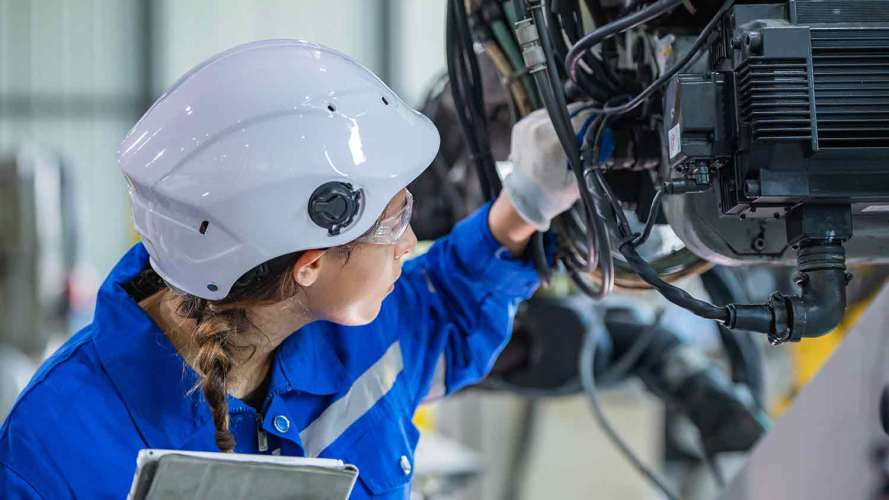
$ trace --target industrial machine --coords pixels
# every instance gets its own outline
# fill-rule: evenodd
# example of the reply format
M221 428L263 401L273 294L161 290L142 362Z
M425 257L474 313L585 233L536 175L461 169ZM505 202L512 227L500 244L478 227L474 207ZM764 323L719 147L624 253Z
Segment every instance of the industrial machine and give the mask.
M410 188L434 191L437 196L419 196L414 224L420 237L436 238L481 201L496 197L506 168L510 125L537 108L546 108L582 193L580 203L554 221L549 234L535 234L529 249L544 283L569 276L574 288L554 303L531 302L518 314L516 334L485 386L537 396L587 390L598 418L594 387L627 352L649 361L621 371L623 377L640 377L651 391L675 402L684 398L669 394L671 373L713 373L700 364L691 372L669 330L646 328L630 316L618 321L599 305L599 320L583 323L573 292L601 301L615 289L655 288L670 302L717 323L727 353L747 362L732 366L732 381L758 393L757 379L737 375L760 362L746 332L763 332L773 345L823 335L840 323L846 306L847 264L888 262L889 254L889 17L889 0L447 0L447 77L430 92L424 111L443 129L460 127L462 141L447 133L434 166ZM725 270L720 267L753 264L792 267L795 286L758 298L732 292ZM694 422L697 409L736 411L734 417L750 423L749 432L719 434L737 449L748 449L761 431L754 409L719 376L701 379L725 397L714 409L686 402L685 412ZM673 284L677 279L703 274L710 301L695 297ZM532 335L535 321L586 333L555 339ZM634 465L670 499L676 495L612 436ZM579 129L572 124L570 106L593 111ZM720 432L698 414L695 423L705 439ZM546 246L556 243L556 268L547 265ZM639 331L658 331L658 343Z
M15 398L31 377L38 361L43 358L50 336L68 331L69 279L75 256L75 224L70 185L63 162L57 155L35 147L25 147L12 154L0 156L0 275L0 420L4 417Z
M555 223L559 259L582 291L601 299L618 283L657 288L668 300L728 327L766 333L774 344L824 334L838 323L845 309L846 261L871 262L885 260L889 223L882 215L889 207L889 3L882 0L824 0L692 2L684 0L634 1L519 0L512 2L451 0L448 5L448 64L454 107L471 164L476 167L483 197L492 198L500 185L491 144L493 131L475 46L478 42L500 75L513 120L545 105L581 188L582 202ZM796 264L798 294L774 294L766 303L714 305L691 297L668 281L699 265L701 260L726 264L757 263ZM667 223L684 247L649 257L644 246L655 226ZM578 133L571 125L567 103L580 102L595 113ZM535 237L534 253L544 279L550 274L543 258L543 234Z

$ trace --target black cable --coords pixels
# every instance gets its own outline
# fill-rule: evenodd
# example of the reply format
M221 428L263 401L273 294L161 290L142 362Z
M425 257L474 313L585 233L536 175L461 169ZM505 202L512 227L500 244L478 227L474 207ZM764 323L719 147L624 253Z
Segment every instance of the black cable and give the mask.
M683 58L669 70L664 73L639 94L626 103L615 107L610 107L606 106L605 112L609 114L623 114L633 110L637 107L661 87L666 84L679 72L686 68L693 60L721 19L731 8L734 4L734 0L726 0L722 6L704 28L697 38L692 46Z
M611 383L624 380L630 371L644 354L646 349L654 338L658 333L658 329L661 325L664 314L664 309L659 309L652 324L645 327L622 356L616 361L603 373L598 377L600 386L606 386Z
M655 472L643 463L617 432L605 414L601 406L595 385L594 366L596 347L596 337L602 335L608 335L604 325L599 318L593 327L586 333L579 358L579 370L582 385L590 403L594 416L605 434L614 445L627 459L635 469L670 500L678 500L678 497Z
M518 425L518 440L514 445L511 455L508 479L501 498L505 500L514 500L521 497L522 484L527 472L537 432L537 422L539 418L540 403L536 400L531 398L526 398L521 403L521 412Z
M546 19L546 26L550 35L548 38L551 42L554 54L555 54L554 61L556 64L555 68L559 78L567 78L564 63L564 57L567 53L568 48L563 37L563 32L564 28L561 23L559 18L553 9L551 0L550 5L544 6L544 15Z
M478 144L468 115L463 82L461 73L462 69L458 61L460 57L457 38L454 5L453 1L449 0L447 5L446 26L446 53L448 77L451 84L450 88L455 105L455 111L471 162L475 164L475 168L481 187L483 195L487 200L490 196L491 189L487 181L488 177L476 160L478 156Z
M559 137L564 149L571 152L573 156L569 154L569 161L579 164L579 153L567 110L567 103L558 70L559 66L555 59L552 37L548 35L545 12L548 4L547 0L543 0L529 12L532 17L539 36L539 41L546 58L546 68L544 72L548 77L551 83L552 93L555 97L558 108L554 109L547 108L550 114L551 120L555 126L557 121L564 131L568 131Z
M730 320L729 311L726 307L716 306L705 301L695 298L687 292L660 279L656 270L644 259L638 253L628 240L620 246L620 250L626 261L641 278L658 291L669 301L694 313L704 318L717 320L727 324Z
M599 257L598 249L595 241L597 225L595 219L592 200L586 201L589 193L585 194L581 189L581 195L585 200L583 205L584 213L587 223L584 234L589 254L587 261L590 267L586 271L592 272L596 267ZM565 149L565 142L561 139L565 134L560 121L553 119L553 114L559 113L559 109L551 90L551 83L544 70L533 74L540 91L541 98L550 114L551 120L562 145ZM569 152L569 165L577 178L579 186L582 181L582 172L579 160L573 161ZM574 151L576 151L576 140L573 134L569 134L574 144ZM599 224L604 230L604 224Z
M580 72L578 75L578 80L573 82L580 89L590 98L597 102L602 103L609 101L615 95L611 89L606 88L601 81L595 80L590 75L585 72Z
M658 1L632 14L600 27L580 39L575 45L571 47L565 60L565 65L572 80L576 79L576 68L581 54L604 40L624 31L634 28L668 12L681 4L683 0L658 0Z
M566 38L572 45L580 36L579 12L577 9L578 3L564 0L552 0L550 7L547 11L548 28L552 36L555 60L558 65L561 74L567 79L567 75L564 65L564 60L567 54ZM581 71L574 82L587 96L601 103L606 102L619 93L619 87L607 78L595 79L585 71ZM596 77L602 76L606 73L602 62L593 57L583 59L588 64Z
M576 167L572 165L580 193L586 222L584 237L586 241L586 246L590 253L586 260L589 267L582 269L570 269L570 275L572 279L584 293L595 299L600 299L608 295L613 288L614 278L614 269L607 227L603 218L602 201L594 192L586 188L582 163ZM602 269L602 284L597 289L585 282L580 274L582 272L594 272L597 266ZM544 89L545 102L551 101L550 89L548 79L544 76L540 76L539 86ZM576 138L572 133L572 138L576 147Z
M613 65L611 63L617 56L617 41L613 38L609 38L602 43L601 56L601 60L603 61L604 75L605 79L612 82L619 89L623 88L624 82L613 69ZM585 51L586 59L593 59L597 56L591 50Z
M593 21L596 28L603 26L607 23L606 15L601 5L600 0L585 0L585 3Z
M661 199L664 193L664 189L658 189L653 197L642 232L631 241L632 245L637 247L646 242L651 233L656 222L658 213L660 209L660 205Z
M582 175L578 181L582 197L586 193L585 203L589 203L596 216L593 221L602 226L601 230L597 228L597 246L600 250L600 266L602 270L602 287L605 293L610 293L614 285L615 272L611 248L610 232L606 224L610 211L611 205L606 203L607 194L600 183L596 179L590 178L587 174L593 171L588 167L598 161L599 153L598 148L593 148L588 154ZM600 115L593 124L596 136L600 135L605 126L605 117Z
M544 235L542 232L535 232L530 239L530 243L531 255L542 284L547 287L552 279L552 271L546 258Z
M621 239L619 250L629 265L644 281L657 290L669 301L705 318L717 320L727 324L731 324L731 312L727 307L717 306L696 298L685 291L662 280L655 269L639 255L632 243L631 230L618 202L611 192L607 183L599 170L595 169L595 178L602 189L604 198L607 198L616 217L615 224L617 233ZM606 116L626 112L623 108L633 105L627 111L632 109L640 103L657 88L657 83L668 80L695 56L694 52L702 46L720 19L732 5L734 0L727 0L722 7L706 26L688 54L673 68L664 74L644 91L625 105L614 107L605 104ZM593 158L597 158L599 141L604 128L598 128L591 146ZM626 26L626 22L617 21L606 26ZM604 117L601 123L607 123ZM591 186L595 187L597 183L593 182Z
M584 79L586 87L594 86L606 95L599 96L589 95L602 103L622 93L622 84L617 76L605 62L597 57L593 51L585 51L581 56L581 60L589 69L589 73L585 70L577 72L577 80L573 80L579 84ZM591 15L595 28L607 24L607 17L598 0L584 0ZM583 31L583 25L578 2L571 5L575 11L577 32L568 35L569 41L572 45L576 43Z
M577 146L575 134L568 113L564 95L561 91L561 83L552 66L547 65L545 69L535 72L533 76L541 93L541 97L563 150L565 150L569 165L575 173L580 172L580 154ZM554 60L552 53L552 46L546 32L542 12L543 6L533 9L531 13L540 38L540 42L546 56L547 62Z
M627 262L640 277L664 296L667 300L696 314L705 318L717 320L730 324L730 313L728 308L714 305L702 300L693 297L689 293L662 280L651 264L641 257L632 243L630 226L616 198L611 191L602 174L600 169L594 169L595 179L600 183L604 193L604 197L609 201L616 216L617 233L621 239L619 250ZM597 153L599 133L594 140L593 151Z
M485 114L483 86L481 75L474 49L474 42L468 21L465 3L463 0L452 0L455 6L455 18L459 35L462 39L462 50L469 72L470 77L469 82L469 88L472 98L470 111L481 111L476 118L479 118L480 133L487 130L487 122ZM480 135L479 138L487 138L487 133L484 136Z
M612 98L623 93L624 84L618 77L616 73L612 70L611 65L596 57L591 53L587 53L590 57L583 59L594 71L598 64L599 70L599 74L602 78L599 80L600 84L605 85L612 90Z
M591 192L584 188L583 164L581 158L576 136L567 109L561 83L553 69L555 63L552 44L545 29L544 11L546 4L545 2L530 11L540 38L540 42L547 61L547 69L534 74L549 116L560 142L568 157L570 167L575 174L583 203L587 222L587 239L590 256L587 261L591 266L596 263L602 268L602 284L598 289L584 283L579 274L579 270L573 270L570 274L574 280L585 293L596 299L601 299L613 290L614 278L614 269L607 227L601 217L603 203ZM592 272L596 267L591 267L583 271Z
M595 269L597 264L589 261L589 257L596 258L595 251L592 255L588 245L595 244L589 237L592 233L587 230L584 224L586 220L586 207L581 201L568 211L556 217L554 221L554 226L559 236L557 240L560 251L560 259L567 269Z
M484 103L482 82L465 9L465 5L462 0L452 0L448 2L446 29L446 52L451 88L459 123L467 145L470 159L476 167L483 193L487 200L493 199L500 191L501 185L496 169L490 147Z
M551 0L550 5L544 7L547 28L549 32L554 57L552 62L557 71L557 77L561 86L561 79L567 79L567 74L564 64L564 59L568 50L565 40L566 36L570 42L578 37L577 27L570 12L570 1L567 7L559 8L565 4L564 0ZM585 72L581 72L573 83L589 97L601 103L606 102L617 93L617 88L610 81L600 82L594 79ZM605 72L600 63L598 67L602 74Z
M569 0L551 0L548 12L554 16L561 31L572 44L574 40L578 39L580 35L575 9L577 2ZM567 54L567 46L562 53L563 56Z
M529 250L537 272L543 285L547 285L551 282L552 276L552 271L547 260L545 248L545 234L541 232L535 232L532 236L530 240ZM513 6L516 17L519 20L525 19L527 15L527 7L524 0L513 0Z
M741 383L748 387L758 409L764 410L764 386L761 353L753 336L748 332L734 332L719 324L719 335L725 351L729 359L733 382ZM751 297L737 274L726 267L716 266L701 275L701 280L705 290L713 303L721 305L731 303L750 303Z
M609 185L604 178L604 175L600 169L595 169L590 171L592 175L590 182L595 182L599 184L600 188L604 194L610 205L611 210L614 215L614 220L618 229L616 232L621 239L625 239L630 238L633 234L628 220L619 201L611 190Z

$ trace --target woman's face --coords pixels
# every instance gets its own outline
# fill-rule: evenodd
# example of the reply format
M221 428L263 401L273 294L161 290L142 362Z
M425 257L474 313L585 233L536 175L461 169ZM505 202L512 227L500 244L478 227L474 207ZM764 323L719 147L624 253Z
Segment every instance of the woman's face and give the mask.
M303 287L305 294L300 294L303 302L314 318L345 325L361 325L369 323L375 319L386 296L393 291L395 281L400 277L403 260L416 247L417 238L409 225L401 238L393 244L354 243L349 250L332 249L325 252L317 261L317 273L311 285ZM403 189L390 201L380 219L394 216L404 207L407 191Z

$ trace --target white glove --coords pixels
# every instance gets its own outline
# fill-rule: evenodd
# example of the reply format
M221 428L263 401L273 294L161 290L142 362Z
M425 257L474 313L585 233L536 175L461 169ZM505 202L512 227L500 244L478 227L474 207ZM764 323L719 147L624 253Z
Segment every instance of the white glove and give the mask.
M513 164L513 172L504 179L504 187L519 215L541 232L549 229L551 219L570 208L580 198L575 175L569 168L566 157L546 110L541 108L523 118L512 127L510 159ZM591 113L582 111L571 120L576 130ZM574 103L569 106L569 113L580 107L583 103Z

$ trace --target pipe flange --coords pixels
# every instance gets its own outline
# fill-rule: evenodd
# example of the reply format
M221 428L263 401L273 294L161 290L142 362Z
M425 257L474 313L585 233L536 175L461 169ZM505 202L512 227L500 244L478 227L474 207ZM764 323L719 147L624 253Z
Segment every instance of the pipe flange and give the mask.
M773 314L773 328L768 334L768 339L771 344L777 346L791 339L792 333L789 323L789 315L786 298L781 294L776 292L769 297L769 306Z

